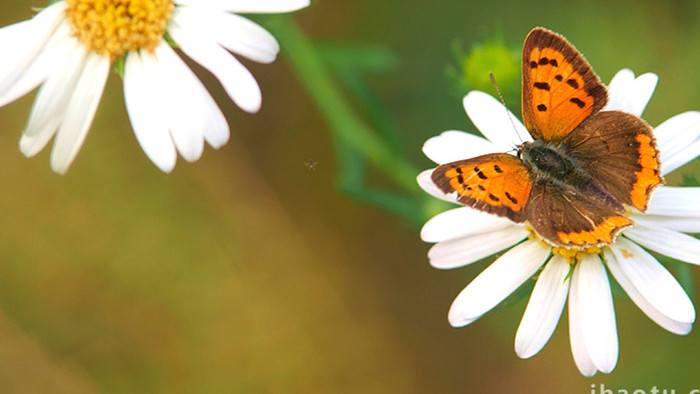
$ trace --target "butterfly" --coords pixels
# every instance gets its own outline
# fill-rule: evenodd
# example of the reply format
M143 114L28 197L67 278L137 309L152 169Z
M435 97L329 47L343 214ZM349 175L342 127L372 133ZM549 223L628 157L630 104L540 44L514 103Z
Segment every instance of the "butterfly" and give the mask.
M659 155L651 127L637 116L619 111L602 111L608 100L607 90L581 53L562 36L543 28L535 28L528 35L524 43L522 59L522 115L524 124L534 140L516 146L517 155L502 153L488 154L439 166L431 174L432 181L446 194L457 193L457 201L473 208L508 218L517 223L527 223L540 237L551 245L574 249L582 249L610 244L621 230L634 224L627 214L629 209L646 211L652 191L664 181L660 173Z

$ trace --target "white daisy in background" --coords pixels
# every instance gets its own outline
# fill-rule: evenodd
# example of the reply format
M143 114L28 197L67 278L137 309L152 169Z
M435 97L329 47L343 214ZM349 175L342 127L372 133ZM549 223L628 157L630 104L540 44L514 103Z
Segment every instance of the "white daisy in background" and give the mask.
M274 37L262 27L235 13L273 13L294 11L309 6L309 0L63 0L54 2L31 19L0 29L0 48L4 56L0 66L0 107L15 100L41 85L27 125L20 142L20 149L27 157L35 156L56 135L50 163L55 172L65 173L83 143L98 106L111 66L120 59L124 59L123 80L126 106L136 137L148 157L163 171L169 172L174 168L178 151L187 161L195 161L201 156L205 141L215 149L224 145L229 139L228 124L210 94L168 42L173 42L189 57L212 73L220 82L231 99L245 111L255 114L261 107L261 91L254 77L230 52L260 63L271 63L276 57L280 47Z
M700 264L700 241L683 233L700 233L700 188L660 186L653 194L646 213L631 213L635 226L624 230L612 245L602 249L603 260L598 254L580 254L572 273L564 250L547 247L530 237L524 225L467 207L456 208L436 215L423 226L421 236L424 241L437 243L427 253L432 266L442 269L464 266L509 248L467 286L452 303L448 318L452 326L459 327L472 323L502 301L542 268L516 334L515 351L522 358L529 358L541 350L555 329L568 296L570 342L575 363L583 375L592 376L598 371L610 373L618 360L618 340L612 296L605 266L637 306L650 318L666 330L683 335L689 333L695 318L695 310L689 297L667 269L644 248L687 263ZM464 106L469 117L485 138L459 131L447 131L428 140L423 147L424 154L439 165L488 153L511 151L513 146L532 139L522 124L511 114L522 141L518 139L501 103L484 92L472 91L464 99ZM674 116L655 128L654 132L660 153L661 173L666 174L700 155L700 112L692 111ZM609 104L604 110L621 110L640 116L654 90L658 79L653 73L635 77L631 70L623 69L615 76L609 86ZM419 185L432 196L456 203L456 193L446 197L431 181L431 169L418 175Z

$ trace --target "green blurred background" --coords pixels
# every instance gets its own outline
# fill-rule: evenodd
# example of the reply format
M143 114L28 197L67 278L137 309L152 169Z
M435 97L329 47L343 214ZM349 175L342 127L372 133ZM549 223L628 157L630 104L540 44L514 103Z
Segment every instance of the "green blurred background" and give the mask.
M263 89L263 110L253 117L236 108L210 76L198 70L228 117L232 130L232 140L218 152L208 148L200 161L191 165L180 159L173 174L163 175L143 154L131 130L124 106L119 77L112 75L91 132L66 177L49 171L48 149L29 161L20 154L17 144L33 100L33 94L0 110L0 267L0 392L124 393L345 392L402 393L591 393L591 385L617 389L675 388L680 394L700 387L700 334L697 329L686 337L673 336L651 322L622 293L615 296L621 357L613 374L581 378L571 356L565 317L545 349L531 360L521 361L513 351L513 338L527 300L501 306L467 328L451 329L445 316L454 297L488 262L452 271L431 269L416 225L351 200L337 190L332 143L326 125L283 56L274 65L249 64ZM321 0L295 18L309 35L324 42L380 44L392 49L401 61L395 71L369 79L401 133L402 148L419 169L432 165L419 150L426 139L448 129L474 130L445 77L453 40L460 39L466 48L498 33L508 45L518 49L530 28L541 25L563 34L583 52L606 83L621 68L657 72L661 80L644 117L653 125L683 111L700 108L700 2L694 1L487 1ZM45 2L3 2L0 23L4 25L31 17L30 6L45 6ZM692 267L696 283L700 278L700 268ZM373 184L389 186L380 176Z

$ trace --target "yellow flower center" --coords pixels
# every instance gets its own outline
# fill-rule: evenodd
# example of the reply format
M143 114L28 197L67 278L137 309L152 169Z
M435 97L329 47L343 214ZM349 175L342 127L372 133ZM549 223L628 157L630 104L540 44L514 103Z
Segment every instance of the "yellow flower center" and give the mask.
M524 227L529 233L529 239L536 240L545 248L551 248L552 253L564 257L568 263L573 265L582 260L585 255L590 254L598 254L602 251L601 247L574 248L570 248L558 246L553 246L542 239L534 230L531 226L527 225Z
M88 50L110 57L113 61L123 56L128 52L142 49L153 51L165 35L168 22L174 9L174 4L172 0L65 0L67 7L65 15L77 38L87 46Z

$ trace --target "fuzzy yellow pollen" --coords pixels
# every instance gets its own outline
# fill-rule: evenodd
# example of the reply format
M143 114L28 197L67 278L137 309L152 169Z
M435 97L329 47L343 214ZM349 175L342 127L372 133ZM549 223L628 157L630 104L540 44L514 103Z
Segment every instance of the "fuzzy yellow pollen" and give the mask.
M87 46L88 50L107 56L113 61L123 56L128 52L141 49L153 51L162 40L165 35L168 22L174 9L173 0L65 0L67 7L65 15L76 37Z
M527 225L525 227L529 234L529 239L537 241L545 248L551 248L552 254L559 255L565 258L569 264L573 265L582 260L585 255L592 254L599 254L603 250L599 247L578 248L574 247L570 248L561 246L553 246L540 237L531 226Z

